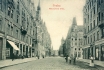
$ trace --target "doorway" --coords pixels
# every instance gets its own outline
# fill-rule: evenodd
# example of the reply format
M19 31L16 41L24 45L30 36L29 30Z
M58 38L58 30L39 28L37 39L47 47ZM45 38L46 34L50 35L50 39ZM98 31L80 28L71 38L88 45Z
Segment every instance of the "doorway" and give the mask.
M4 39L0 38L0 60L2 60L2 52L3 44L3 40Z
M104 61L104 46L101 46L101 60Z

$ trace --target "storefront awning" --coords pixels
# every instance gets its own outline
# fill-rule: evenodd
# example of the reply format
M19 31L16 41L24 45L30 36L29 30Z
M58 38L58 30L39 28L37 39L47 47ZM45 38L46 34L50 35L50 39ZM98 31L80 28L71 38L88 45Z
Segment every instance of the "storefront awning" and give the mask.
M19 49L15 44L14 42L6 40L10 43L10 44L15 50L19 50Z

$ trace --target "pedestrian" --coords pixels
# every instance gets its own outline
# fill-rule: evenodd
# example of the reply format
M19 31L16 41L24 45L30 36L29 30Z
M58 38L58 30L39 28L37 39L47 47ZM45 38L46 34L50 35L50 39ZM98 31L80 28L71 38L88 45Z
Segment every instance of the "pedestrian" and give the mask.
M13 61L15 56L13 52L12 55L12 61Z
M71 65L71 57L68 57L69 62Z
M66 62L68 62L68 56L67 54L65 58Z
M39 56L38 54L38 58L39 60Z
M76 64L76 56L74 56L73 60L73 64Z

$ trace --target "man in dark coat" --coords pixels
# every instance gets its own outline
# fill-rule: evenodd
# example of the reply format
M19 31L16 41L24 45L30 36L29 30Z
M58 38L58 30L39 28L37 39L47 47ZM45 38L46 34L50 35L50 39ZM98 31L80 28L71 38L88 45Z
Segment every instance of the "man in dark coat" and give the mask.
M68 62L68 56L67 54L65 58L66 62Z
M12 53L12 61L13 61L15 57L14 53Z

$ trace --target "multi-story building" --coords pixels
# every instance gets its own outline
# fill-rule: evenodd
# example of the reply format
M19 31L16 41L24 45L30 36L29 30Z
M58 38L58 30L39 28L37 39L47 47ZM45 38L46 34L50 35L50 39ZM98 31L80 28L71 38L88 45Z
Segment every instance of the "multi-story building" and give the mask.
M82 45L83 41L82 43L83 35L83 26L79 25L77 25L76 19L74 16L72 26L70 28L68 32L68 34L66 38L66 43L67 49L70 49L68 50L67 51L67 52L69 56L74 56L72 57L76 56L78 58L82 58L82 48L83 46Z
M29 57L36 56L40 49L43 50L44 47L40 48L37 44L37 40L41 45L44 40L43 39L44 31L48 31L47 30L41 31L44 30L40 27L43 27L42 20L40 18L40 3L37 8L37 11L35 11L35 7L33 2L30 0L0 0L0 60L5 59L11 58L13 53L17 56L21 55L22 56ZM51 44L50 42L49 44Z
M83 17L84 21L83 19L84 23L83 21L84 27L84 40L83 38L84 42L83 55L84 60L85 59L89 59L91 55L92 56L93 56L95 60L104 60L104 45L103 47L104 42L103 41L104 35L103 30L104 32L104 23L103 25L104 21L103 22L104 18L104 15L103 17L104 13L104 6L103 8L104 4L104 1L102 0L86 0L86 3L83 9Z
M16 55L23 55L27 57L29 56L30 58L32 55L32 37L34 36L33 33L34 29L33 28L33 20L35 16L35 12L32 11L35 11L34 4L29 0L30 1L26 0L27 1L23 0L0 0L0 3L1 7L0 5L1 10L0 11L1 20L0 27L1 28L0 31L0 46L1 44L0 49L1 47L0 52L0 59L12 58L11 57L13 52Z

